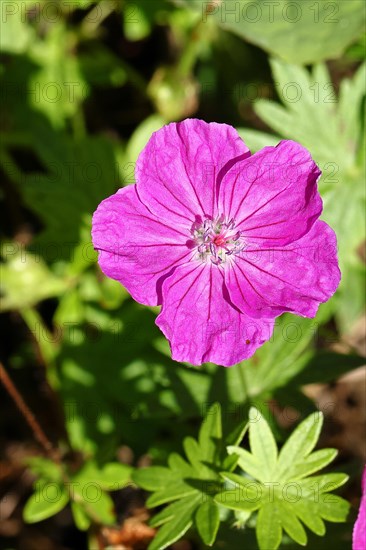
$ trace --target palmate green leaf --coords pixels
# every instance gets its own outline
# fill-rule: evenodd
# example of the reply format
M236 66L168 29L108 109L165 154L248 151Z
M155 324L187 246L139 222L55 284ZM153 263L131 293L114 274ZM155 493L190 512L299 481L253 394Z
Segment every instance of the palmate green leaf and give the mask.
M335 92L329 73L325 65L315 65L310 73L303 68L283 62L277 59L271 59L271 66L277 92L284 106L268 100L259 100L255 105L255 110L262 119L282 137L299 141L311 150L316 160L321 163L323 169L326 162L339 161L344 168L355 162L355 155L361 135L360 130L360 109L364 90L362 84L365 74L365 65L361 66L351 81L346 79L342 83L338 98ZM346 113L343 105L346 100L349 107L349 96L353 99L351 112ZM333 166L325 166L325 172L330 175L334 170ZM325 183L330 184L334 178L329 177L329 181L320 180L320 184L323 188ZM341 151L343 155L341 159L333 156ZM327 129L323 125L326 120L329 125ZM348 149L344 148L348 143Z
M202 451L200 446L196 440L192 437L186 437L183 442L184 450L186 455L193 467L196 472L201 476L205 476L207 469L202 461L203 457Z
M241 498L239 491L224 490L217 494L214 498L215 502L224 506L232 510L237 511L249 512L251 513L260 508L260 502L257 495L252 497L253 501L250 497L248 500Z
M236 446L228 446L227 450L230 455L233 454L237 455L239 457L238 461L238 465L246 472L255 479L262 481L264 481L265 472L262 470L261 465L253 454L252 454L246 450Z
M233 446L228 446L228 454L235 454L239 457L238 464L254 478L264 482L268 479L272 479L272 473L276 467L277 459L277 444L268 424L258 409L252 407L249 412L249 437L251 449L251 453L239 447Z
M249 422L246 420L237 425L225 439L226 448L234 447L239 444L242 440L249 427ZM222 469L228 472L234 471L240 457L234 452L227 455L224 459L222 463Z
M348 478L347 474L337 473L309 476L330 463L338 453L333 449L324 449L312 452L319 438L323 420L323 414L317 412L312 414L301 423L283 446L278 456L276 444L267 422L257 409L252 408L250 413L249 436L251 452L236 446L228 446L228 452L239 455L238 465L244 472L245 476L223 471L220 476L230 485L213 497L216 502L232 510L248 512L258 511L256 526L257 539L260 550L276 550L281 543L283 530L296 542L301 545L307 545L307 536L302 523L315 533L322 536L325 532L324 520L335 522L345 522L349 508L349 503L340 497L329 493L345 484Z
M208 4L199 0L176 0L177 3L200 10L203 22L214 19L218 25L237 34L248 41L257 45L265 50L282 58L287 61L303 65L322 60L339 57L348 45L357 39L363 32L365 17L363 0L337 0L331 3L326 0L321 0L315 3L307 2L296 3L289 0L280 0L275 3L267 3L260 0L242 0L238 3L227 0L214 4L208 12L207 8Z
M148 507L154 507L166 503L171 503L151 520L151 526L163 526L154 540L148 549L164 548L182 536L193 524L206 545L214 544L220 521L218 508L213 499L213 495L219 492L222 486L219 470L226 458L222 432L221 408L218 403L214 403L207 411L200 428L198 440L191 437L185 437L183 444L188 461L176 453L170 454L167 467L154 466L134 471L132 475L133 481L142 488L153 491L146 503ZM231 434L229 439L235 443L244 431L242 424L235 434ZM233 457L230 466L235 465L237 457Z
M228 508L239 511L252 512L256 510L261 506L262 488L260 484L247 477L229 472L222 472L220 476L231 485L234 484L234 488L230 487L219 492L214 498L215 502L222 504Z

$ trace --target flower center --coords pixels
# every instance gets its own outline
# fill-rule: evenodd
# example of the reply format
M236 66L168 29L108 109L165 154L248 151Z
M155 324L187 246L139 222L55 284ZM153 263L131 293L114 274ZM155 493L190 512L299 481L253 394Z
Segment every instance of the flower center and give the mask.
M223 215L213 219L207 218L203 220L198 216L192 227L192 234L199 258L203 261L210 261L216 265L226 262L231 255L236 254L243 248L243 242L241 238L241 233L235 229L235 222L233 219L226 221Z

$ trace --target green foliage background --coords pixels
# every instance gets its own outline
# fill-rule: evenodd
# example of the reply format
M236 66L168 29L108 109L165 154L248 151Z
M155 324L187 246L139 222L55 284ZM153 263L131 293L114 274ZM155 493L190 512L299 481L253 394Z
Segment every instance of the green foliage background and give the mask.
M104 494L93 510L83 508L82 496L72 502L74 521L82 531L95 524L116 524L110 493L112 480L127 483L131 468L117 462L117 451L123 444L133 450L136 465L140 456L148 454L156 466L164 466L171 453L182 452L182 438L195 435L209 404L220 401L226 434L245 420L252 405L268 419L280 447L286 435L268 408L271 401L296 408L303 418L317 408L301 389L307 383L328 383L364 363L355 349L340 355L331 346L349 335L364 312L365 255L362 248L365 238L365 62L365 6L362 0L299 2L278 1L203 2L194 0L72 0L2 1L1 5L0 74L2 100L0 146L2 191L0 208L5 231L1 249L1 298L2 328L6 341L2 358L11 375L20 379L28 369L40 368L62 412L64 427L49 435L64 454L71 449L83 456L80 478L99 480ZM121 286L101 275L90 240L91 216L100 201L120 187L134 182L134 162L153 131L169 122L192 116L234 125L252 150L293 138L308 148L323 171L319 185L324 203L323 218L337 231L342 282L335 296L311 320L285 315L279 319L273 338L249 360L228 370L208 363L199 368L172 362L168 345L153 322L157 311L135 304ZM70 499L63 489L65 465L55 471L45 458L28 464L44 484L56 479L62 495L53 507L26 505L24 520L34 522L57 513ZM240 530L230 530L230 516L225 516L218 534L218 548L256 548L252 526L244 530L247 518L235 518ZM308 545L312 548L350 548L351 522ZM213 498L194 521L203 527L207 518L215 518L213 530L199 532L204 543L192 535L197 548L212 544L217 521ZM278 538L270 544L292 547L290 540L267 526Z

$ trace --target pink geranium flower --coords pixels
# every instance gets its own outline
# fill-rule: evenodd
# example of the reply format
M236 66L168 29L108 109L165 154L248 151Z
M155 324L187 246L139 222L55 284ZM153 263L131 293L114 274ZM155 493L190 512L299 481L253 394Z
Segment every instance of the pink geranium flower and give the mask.
M354 527L353 534L353 541L352 550L365 550L366 546L366 465L363 472L362 481L362 495L359 510L358 516Z
M102 202L94 214L92 235L95 248L99 251L99 264L106 275L121 282L136 301L148 305L162 305L161 312L155 321L170 342L173 359L199 365L208 360L228 367L249 357L271 336L275 317L286 311L309 317L315 316L319 304L328 300L338 286L340 278L336 254L336 238L332 228L318 219L322 210L322 202L317 189L317 181L321 172L306 149L293 141L283 141L276 147L267 147L253 155L234 129L227 125L189 119L182 122L169 124L153 134L138 160L136 168L136 184L124 188Z

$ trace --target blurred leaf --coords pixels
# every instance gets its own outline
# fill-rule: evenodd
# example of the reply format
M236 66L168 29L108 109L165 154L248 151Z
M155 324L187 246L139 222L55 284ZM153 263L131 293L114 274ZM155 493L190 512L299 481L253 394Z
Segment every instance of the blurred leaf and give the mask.
M52 262L75 257L82 263L83 269L97 260L90 238L91 217L99 202L117 189L120 185L112 142L102 137L88 137L82 140L75 141L62 134L54 133L47 123L43 123L38 119L34 119L33 124L34 137L32 141L34 151L44 165L46 172L22 174L19 181L25 202L43 221L46 229L32 242L32 248L41 256ZM81 247L75 251L81 241Z
M267 146L276 146L280 142L280 138L278 138L264 132L243 128L236 128L240 136L249 148L252 153L256 152L263 148Z
M124 168L126 175L129 174L129 176L126 183L134 183L134 177L135 165L139 155L146 145L153 133L161 128L165 124L165 120L160 115L154 114L145 119L135 130L128 142L126 149L126 164Z
M34 92L29 94L31 106L46 115L55 128L63 128L65 123L65 118L74 116L80 110L82 101L87 97L89 90L87 83L83 78L79 66L78 59L73 51L75 46L73 36L67 32L65 26L61 23L51 28L44 39L46 43L39 41L33 43L28 56L40 68L31 75L29 82L29 90Z
M43 483L42 485L39 481L38 490L30 496L25 505L23 512L24 521L28 523L33 523L42 521L56 514L65 507L69 499L69 497L64 487L60 485Z
M321 306L315 319L308 319L285 314L276 320L274 332L270 340L261 347L251 359L240 364L233 369L228 369L226 374L229 393L233 402L240 401L266 395L276 389L285 385L300 372L304 369L312 354L309 348L312 342L318 337L319 325L327 319L331 313L327 305Z
M338 0L331 2L323 0L313 3L308 2L298 3L287 0L280 0L275 3L266 3L261 0L243 0L235 3L228 0L218 3L212 3L211 10L208 3L203 3L199 0L184 0L185 5L200 10L204 24L212 17L218 24L270 53L278 56L289 62L303 65L327 59L333 59L339 57L348 46L359 37L364 29L365 21L365 13L363 0Z
M94 0L73 0L72 4L69 5L72 7L74 7L80 9L85 9L89 7L90 5L94 3Z
M46 479L50 481L61 482L63 473L61 465L60 465L49 459L41 457L28 457L25 461L32 471L38 476Z
M102 490L96 482L90 482L81 486L81 492L79 486L75 486L75 495L78 501L82 506L86 514L95 521L104 525L113 525L116 520L114 510L114 504L112 499L109 494ZM77 519L80 521L80 517Z
M126 71L121 60L110 51L99 43L98 42L98 47L94 47L87 51L79 54L78 59L80 70L87 82L95 86L117 86L119 87L124 85L127 79Z
M84 531L88 530L90 526L91 522L91 520L88 516L84 510L83 506L76 502L71 502L71 509L75 523L76 526L79 530Z
M328 383L333 381L352 370L365 364L365 358L360 356L354 355L340 354L335 352L325 351L318 351L309 361L304 369L293 379L293 383L297 386L301 386L306 384L321 383Z
M21 4L14 2L3 2L1 7L0 30L0 51L14 54L18 54L26 51L34 38L34 31L31 26L27 23L26 17L25 4ZM36 0L29 0L28 2L27 9L31 9L33 5L37 3Z
M94 461L89 459L81 469L76 474L72 476L73 481L83 486L95 483L102 491L113 491L122 488L129 483L132 469L130 466L118 463L107 463L102 467L98 467Z
M124 464L113 462L115 463L108 463L103 466L101 473L97 479L105 489L114 490L120 489L129 483L131 478L132 467Z
M156 71L148 87L148 93L155 105L156 109L166 121L176 121L190 116L197 110L198 104L198 86L192 75L178 68L164 67L159 67Z
M61 295L67 289L69 285L67 281L57 277L51 272L41 258L34 255L25 250L19 251L19 245L10 243L2 245L2 256L9 259L2 267L2 273L0 291L2 297L1 302L0 311L7 311L13 309L20 309L32 307L39 302L48 298Z
M364 291L366 276L366 265L362 263L362 259L356 257L356 259L353 258L354 264L350 262L346 264L342 274L341 289L341 293L338 297L337 317L342 334L346 334L352 332L356 320L362 317L365 309L365 291ZM359 250L363 246L361 243ZM361 256L361 250L359 256Z
M170 8L169 4L164 0L154 0L152 3L151 0L125 0L123 11L123 23L125 36L128 40L133 41L142 40L149 36L157 18L159 12L166 11Z
M152 22L144 8L144 2L132 2L128 0L125 3L123 14L123 18L124 34L128 40L133 41L141 40L145 38L150 34Z
M144 468L137 470L133 473L133 480L146 490L153 491L164 490L169 480L169 478L174 479L174 477L171 472L169 468L158 466L152 466L148 468Z

